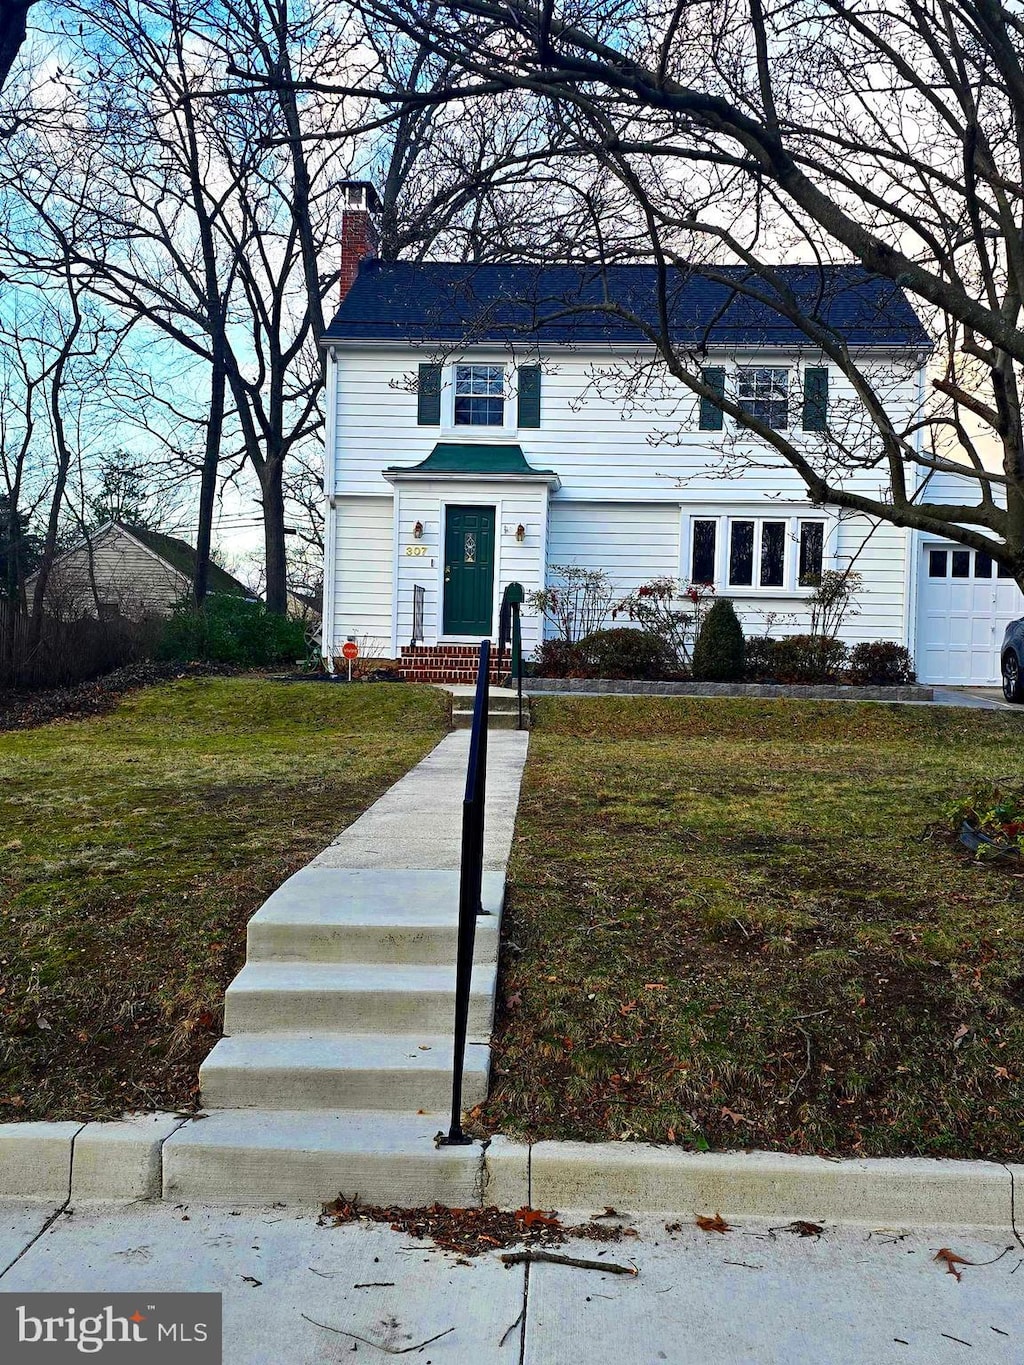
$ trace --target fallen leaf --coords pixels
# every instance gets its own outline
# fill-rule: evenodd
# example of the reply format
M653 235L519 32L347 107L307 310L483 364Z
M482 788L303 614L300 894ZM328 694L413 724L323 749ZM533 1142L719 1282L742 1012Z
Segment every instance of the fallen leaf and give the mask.
M524 1227L529 1228L536 1226L551 1227L560 1227L559 1221L553 1212L546 1214L540 1210L535 1210L524 1206L516 1211L515 1217Z
M957 1269L957 1265L969 1265L973 1263L955 1253L950 1248L942 1248L935 1255L934 1260L944 1262L948 1273L954 1275L957 1280L961 1281L961 1272Z
M727 1107L723 1106L721 1110L722 1117L728 1117L736 1127L739 1123L746 1123L750 1121L745 1116L740 1113L733 1111Z
M731 1230L731 1226L722 1217L720 1213L716 1213L714 1217L697 1215L695 1219L696 1225L703 1231L724 1234Z
M263 1283L251 1275L242 1275L241 1278L254 1287L260 1287Z
M804 1220L796 1220L790 1224L785 1226L782 1230L804 1237L812 1237L819 1238L823 1235L824 1227L815 1223Z
M962 1024L958 1029L954 1035L953 1042L953 1048L958 1049L964 1039L970 1031L966 1024Z
M636 1009L636 1000L621 1004L619 1010L620 1015L625 1016Z
M644 984L644 990L664 990L668 988L665 983L653 982Z

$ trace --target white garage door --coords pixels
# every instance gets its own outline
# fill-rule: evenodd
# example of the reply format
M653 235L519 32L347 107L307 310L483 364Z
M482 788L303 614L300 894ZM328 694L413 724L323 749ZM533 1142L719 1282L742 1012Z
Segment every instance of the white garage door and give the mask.
M1013 579L984 553L958 548L947 542L936 541L923 544L920 575L917 647L917 673L922 682L958 685L997 685L1000 678L999 650L1008 621L1024 615L1024 598Z

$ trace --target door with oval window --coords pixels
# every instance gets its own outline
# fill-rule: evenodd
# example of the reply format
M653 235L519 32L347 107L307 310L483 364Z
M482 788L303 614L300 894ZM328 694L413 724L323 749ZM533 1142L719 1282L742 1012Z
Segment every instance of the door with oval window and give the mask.
M446 509L444 574L443 629L445 635L488 635L492 627L495 529L495 506L450 505Z

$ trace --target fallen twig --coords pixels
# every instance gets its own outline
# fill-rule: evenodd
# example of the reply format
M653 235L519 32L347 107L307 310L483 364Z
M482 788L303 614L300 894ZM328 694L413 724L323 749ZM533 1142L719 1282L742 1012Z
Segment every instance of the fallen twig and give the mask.
M803 1070L790 1090L781 1103L788 1103L794 1096L811 1069L812 1056L811 1051L811 1040L809 1034L799 1024L795 1024L796 1029L804 1036L806 1048L806 1062Z
M524 1304L517 1318L506 1330L503 1334L499 1342L499 1349L503 1347L508 1338L515 1329L522 1323L526 1309Z
M639 1272L635 1266L625 1266L615 1263L577 1258L539 1250L529 1249L524 1251L503 1254L500 1259L506 1267L516 1264L524 1263L529 1264L542 1262L636 1277Z
M395 1282L366 1282L362 1283L353 1284L353 1288L358 1289L374 1287L395 1287Z
M963 1345L973 1348L973 1344L949 1334L944 1333L940 1333L941 1336L945 1338Z
M365 1338L353 1333L317 1321L304 1314L299 1314L303 1319L312 1324L333 1333L343 1335L360 1343L372 1346L390 1355L400 1355L410 1353L436 1341L456 1330L453 1326L425 1340L403 1348L396 1348Z

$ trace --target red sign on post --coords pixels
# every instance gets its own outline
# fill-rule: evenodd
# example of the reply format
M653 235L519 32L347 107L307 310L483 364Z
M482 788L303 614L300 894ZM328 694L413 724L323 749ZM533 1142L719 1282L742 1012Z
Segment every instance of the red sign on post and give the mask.
M350 661L358 658L359 652L357 644L351 641L347 641L342 648L342 655L345 659Z

